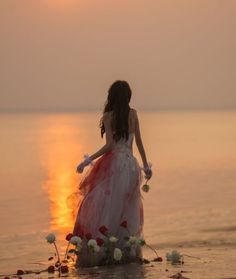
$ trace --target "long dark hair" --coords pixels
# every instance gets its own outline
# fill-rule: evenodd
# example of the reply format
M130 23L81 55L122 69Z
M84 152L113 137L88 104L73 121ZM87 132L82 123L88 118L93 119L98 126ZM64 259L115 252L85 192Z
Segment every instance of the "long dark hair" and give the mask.
M129 133L128 119L130 108L129 103L131 98L132 92L128 82L121 80L116 80L110 87L108 91L108 96L104 108L103 113L108 112L112 112L112 122L113 138L117 141L123 138L128 139ZM101 136L102 138L105 132L105 128L101 118L100 124L101 132Z

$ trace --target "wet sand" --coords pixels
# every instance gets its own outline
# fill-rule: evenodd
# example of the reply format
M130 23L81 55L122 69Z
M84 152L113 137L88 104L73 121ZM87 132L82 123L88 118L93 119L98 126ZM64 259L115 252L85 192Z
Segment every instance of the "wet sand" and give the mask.
M172 264L166 260L165 256L166 252L171 252L173 249L162 249L158 250L158 254L163 257L163 262L152 262L142 265L134 263L123 265L118 265L102 267L84 268L76 269L71 266L68 274L62 274L62 277L65 277L73 279L81 278L82 279L88 279L92 278L105 279L135 278L140 279L149 278L151 279L181 278L176 275L181 274L182 278L200 279L236 279L236 247L227 246L213 247L201 246L203 247L181 248L176 247L181 254L185 254L193 257L184 256L184 264ZM22 275L26 278L58 278L58 271L53 274L49 274L46 272L42 272L39 274L34 274ZM40 271L44 270L48 266L46 262L42 262L34 265L35 267L25 265L25 270ZM153 259L152 255L146 250L145 254L149 260ZM5 278L2 275L0 278Z

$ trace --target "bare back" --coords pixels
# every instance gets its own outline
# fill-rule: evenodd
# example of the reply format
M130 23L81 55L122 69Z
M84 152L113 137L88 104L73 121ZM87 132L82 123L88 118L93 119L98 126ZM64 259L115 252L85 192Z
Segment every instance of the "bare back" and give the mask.
M129 112L128 121L128 132L131 133L135 133L136 120L137 116L136 118L136 112L132 107ZM110 124L111 126L112 120L112 112L106 112L103 117L107 117L110 121L109 120Z
M130 134L132 134L131 133L135 135L135 141L141 157L142 159L143 165L144 167L148 166L147 160L144 147L143 144L141 134L139 122L137 111L134 109L130 109L130 110L128 118L128 130ZM107 129L111 131L108 133L106 133L106 139L107 143L113 142L112 135L113 134L111 125L112 121L112 112L106 112L105 114L104 112L103 119L106 120Z
M136 119L136 115L135 110L131 108L129 112L128 123L129 129L129 133L135 133L135 127Z

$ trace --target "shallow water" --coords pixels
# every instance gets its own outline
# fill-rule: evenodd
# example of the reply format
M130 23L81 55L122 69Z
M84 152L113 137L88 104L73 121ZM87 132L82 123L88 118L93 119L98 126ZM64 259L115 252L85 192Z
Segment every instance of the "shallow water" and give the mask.
M236 235L236 185L236 111L170 111L168 112L139 112L144 144L149 161L153 164L153 177L149 182L151 189L149 193L143 193L145 216L144 233L146 241L162 253L164 259L165 252L176 248L180 250L188 249L195 256L205 248L205 256L212 260L215 251L229 256L227 263L219 257L219 262L227 264L235 259ZM73 217L70 209L66 203L66 197L75 190L81 177L75 173L76 166L86 152L91 154L101 147L104 142L100 137L98 126L100 113L29 113L27 114L0 114L0 121L0 174L1 180L0 213L0 273L11 273L20 268L44 268L48 258L53 252L53 248L45 242L45 235L49 232L53 232L57 235L61 253L64 251L66 243L63 238L73 227ZM144 277L137 270L137 278L155 278L153 272L160 275L161 264L154 263L154 267L145 266ZM210 277L209 273L205 278L223 278L222 273L216 273L217 277ZM234 271L230 264L228 268L228 278ZM149 250L143 251L147 257L154 257ZM141 161L135 145L134 146L134 155ZM192 278L203 278L203 274L199 277L197 271ZM112 272L110 276L118 276L119 271ZM195 258L192 270L198 264ZM86 275L80 273L79 277L86 279ZM164 268L162 276L167 276ZM210 270L208 264L205 271Z

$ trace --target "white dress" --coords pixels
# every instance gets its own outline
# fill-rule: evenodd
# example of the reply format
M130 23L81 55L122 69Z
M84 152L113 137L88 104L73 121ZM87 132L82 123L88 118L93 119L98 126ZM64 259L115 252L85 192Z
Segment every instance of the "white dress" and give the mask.
M87 247L87 243L90 238L94 239L98 238L102 239L107 243L109 236L114 236L119 240L115 243L115 247L121 249L123 254L121 262L138 260L143 257L140 245L133 245L127 251L127 240L130 235L141 237L143 228L143 206L140 188L143 177L142 176L141 169L137 160L133 155L132 148L134 133L129 133L129 140L122 139L114 143L112 149L99 158L88 170L79 185L79 191L83 197L78 205L78 209L74 227L73 234L82 238L82 249L77 258L77 266L84 266L101 265L107 263L106 259L107 255L105 249L105 245L101 245L99 252L98 251L91 261L91 254ZM98 230L104 225L109 231L106 236ZM121 226L122 222L126 222L127 228Z

